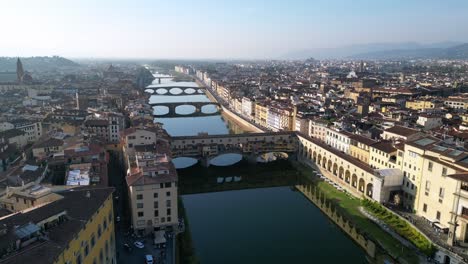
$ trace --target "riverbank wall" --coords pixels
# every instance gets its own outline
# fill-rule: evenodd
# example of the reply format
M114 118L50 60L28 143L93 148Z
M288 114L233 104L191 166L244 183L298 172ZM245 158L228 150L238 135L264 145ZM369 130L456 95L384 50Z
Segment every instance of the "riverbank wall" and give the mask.
M295 185L296 189L300 192L310 201L315 205L344 232L350 237L361 247L365 250L367 254L373 258L375 258L377 248L375 243L360 233L354 225L338 212L331 202L324 196L316 186L310 184L308 185Z
M221 107L223 114L228 118L232 120L246 131L250 132L259 133L265 132L267 131L261 129L258 127L254 125L243 117L232 111L226 106L223 103L216 99L216 96L212 94L211 90L206 87L206 85L205 85L198 80L196 80L197 85L206 88L205 91L206 96L210 99L210 101L219 103Z

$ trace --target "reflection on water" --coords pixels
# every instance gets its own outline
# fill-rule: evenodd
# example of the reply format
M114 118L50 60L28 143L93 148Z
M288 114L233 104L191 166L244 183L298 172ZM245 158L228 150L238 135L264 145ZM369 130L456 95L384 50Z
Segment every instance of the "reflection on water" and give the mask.
M169 113L169 108L166 106L156 106L154 107L153 108L153 115L164 115Z
M300 263L366 263L365 253L322 214L320 210L292 187L301 181L293 168L284 161L264 165L250 166L244 161L230 167L211 167L207 169L197 165L179 172L179 185L185 206L196 251L201 263Z
M210 164L212 165L219 166L228 166L236 163L242 160L242 155L238 154L230 153L226 154L223 154L216 157L210 160Z
M172 159L172 161L177 169L182 169L190 167L196 164L198 161L197 159L188 157L180 157Z
M175 112L178 114L182 115L186 115L194 113L196 111L196 107L192 105L180 105L175 108Z

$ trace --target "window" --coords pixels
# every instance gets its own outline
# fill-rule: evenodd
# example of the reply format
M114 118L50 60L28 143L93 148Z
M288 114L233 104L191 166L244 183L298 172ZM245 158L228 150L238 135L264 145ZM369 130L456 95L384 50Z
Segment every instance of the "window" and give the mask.
M105 218L103 224L104 229L107 229L107 221Z
M143 217L144 216L144 212L141 211L137 213L138 217Z
M432 172L433 168L433 162L429 161L428 166L428 171Z
M426 181L425 189L428 193L430 190L430 185L431 185L430 181Z
M158 198L158 193L154 193L153 196L154 198Z
M439 196L440 198L444 198L444 195L445 189L441 187L439 190Z
M427 212L427 204L424 204L423 207L423 212Z
M102 228L100 223L98 226L98 238L100 238L102 234Z
M164 223L165 221L165 217L162 217L161 219L161 223Z
M170 216L171 214L171 210L169 207L167 210L167 216Z
M442 169L442 176L446 176L447 174L447 169L448 168L444 167Z
M85 243L84 250L84 255L85 257L88 256L89 252L89 245L87 241L83 242Z
M437 211L436 215L436 219L440 221L441 215L440 211Z
M167 217L167 221L170 222L171 221L171 217Z
M154 208L158 208L158 201L155 201L154 204Z
M171 182L167 182L166 184L165 182L165 188L170 188L171 186Z
M159 215L159 214L158 210L154 210L154 217L158 217Z
M137 208L143 208L143 203L137 203Z
M166 200L166 207L171 207L171 200Z
M143 194L138 194L137 196L137 200L142 200L143 198Z
M76 262L77 264L81 264L82 262L82 258L80 253L76 258Z
M101 264L103 261L103 249L102 248L100 250L99 257Z
M171 192L169 190L167 193L166 191L166 196L168 196L168 198L171 194Z
M93 233L91 236L91 248L93 248L95 244L95 236Z

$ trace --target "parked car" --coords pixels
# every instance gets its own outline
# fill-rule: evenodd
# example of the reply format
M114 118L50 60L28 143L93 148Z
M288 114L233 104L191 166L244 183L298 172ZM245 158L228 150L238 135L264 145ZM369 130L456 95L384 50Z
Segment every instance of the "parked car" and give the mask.
M139 241L135 241L134 244L134 246L141 249L144 248L144 244L143 243Z
M153 256L151 255L145 255L146 264L153 264Z

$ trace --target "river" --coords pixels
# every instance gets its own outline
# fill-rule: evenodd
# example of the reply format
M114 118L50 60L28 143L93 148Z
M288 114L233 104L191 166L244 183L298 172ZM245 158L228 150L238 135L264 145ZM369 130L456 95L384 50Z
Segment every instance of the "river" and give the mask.
M173 161L179 169L179 187L198 260L203 263L368 263L365 252L299 191L294 186L303 181L287 161L278 161L264 164L250 165L243 161L238 154L226 154L214 159L210 168L203 168L190 158L178 158ZM155 121L162 123L169 134L174 136L187 135L196 135L201 132L212 134L238 133L243 131L222 115L186 118L182 117L170 118L155 117ZM151 95L150 102L199 102L210 101L205 95L196 92L192 95L175 96L159 95L161 92ZM154 87L167 85L176 86L195 86L195 83L177 83L165 80L160 84L151 85ZM192 109L186 105L175 110L179 113L191 113ZM154 114L164 114L166 110L155 107ZM236 162L233 166L224 166Z

